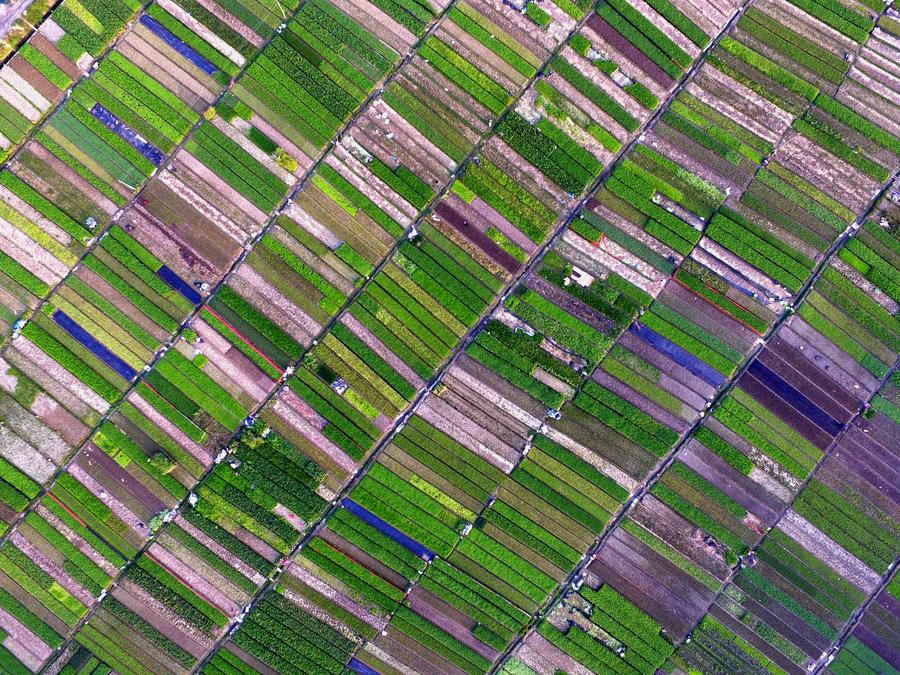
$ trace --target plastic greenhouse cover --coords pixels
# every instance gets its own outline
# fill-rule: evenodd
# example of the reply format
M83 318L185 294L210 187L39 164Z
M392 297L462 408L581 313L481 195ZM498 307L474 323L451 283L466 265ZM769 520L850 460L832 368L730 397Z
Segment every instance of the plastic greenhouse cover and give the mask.
M127 363L117 356L98 340L92 336L69 316L60 310L56 310L53 315L53 320L81 344L110 367L114 371L127 380L132 380L137 373Z
M709 384L717 387L725 381L725 376L695 356L651 329L635 321L630 328L630 332L646 342L662 353L666 355L693 374L699 377Z
M834 437L844 426L832 417L795 388L761 362L756 360L748 367L748 372L759 380L772 391L791 405L820 428Z
M434 552L383 520L360 505L345 497L342 501L342 506L365 522L374 527L393 540L417 555L427 560L432 560L435 556Z
M170 268L164 265L157 270L157 275L171 287L195 305L200 303L202 299L200 295L190 284L185 281Z
M358 675L380 675L379 671L376 670L355 658L351 658L347 668Z
M110 111L100 104L96 102L91 110L91 114L108 128L121 137L155 165L159 166L165 159L165 155L158 149L139 135Z
M209 75L213 75L217 72L218 68L213 64L207 60L198 52L185 43L162 25L159 21L144 13L139 21L169 45L199 68Z

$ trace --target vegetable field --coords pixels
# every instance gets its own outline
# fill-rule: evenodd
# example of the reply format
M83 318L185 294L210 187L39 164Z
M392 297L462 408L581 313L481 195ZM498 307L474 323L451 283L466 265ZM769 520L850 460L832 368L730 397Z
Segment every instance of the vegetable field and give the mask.
M514 0L147 0L64 0L51 8L38 1L11 31L0 71L0 671L5 673L270 675L280 673L576 675L618 673L852 674L897 672L900 429L900 14L881 0Z

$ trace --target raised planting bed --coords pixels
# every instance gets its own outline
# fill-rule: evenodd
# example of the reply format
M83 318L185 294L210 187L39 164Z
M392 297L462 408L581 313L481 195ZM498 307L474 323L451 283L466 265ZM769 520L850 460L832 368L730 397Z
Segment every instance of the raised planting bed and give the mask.
M268 594L260 604L251 612L233 637L233 645L238 649L227 648L219 651L205 670L212 673L257 670L261 667L271 669L277 672L291 672L299 662L324 673L342 673L356 646L354 642L348 639L335 629L298 606L284 593L273 592Z
M114 7L100 1L91 0L85 3L59 3L41 23L41 11L47 12L45 3L34 3L10 29L7 38L13 38L28 25L28 30L39 27L2 67L4 85L0 100L0 158L6 159L44 116L58 103L69 86L86 72L92 63L119 34L140 8L140 3L130 1Z
M552 673L556 667L568 670L583 669L592 672L612 671L634 673L653 673L674 649L660 632L660 626L608 584L601 584L597 590L586 584L577 592L572 592L545 618L517 651L516 656L523 663L538 673Z

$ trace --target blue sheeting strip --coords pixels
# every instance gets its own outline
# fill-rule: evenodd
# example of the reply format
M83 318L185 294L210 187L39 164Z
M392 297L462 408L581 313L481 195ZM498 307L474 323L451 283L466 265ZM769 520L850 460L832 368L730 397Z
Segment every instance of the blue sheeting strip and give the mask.
M651 329L635 321L630 328L630 332L654 347L658 351L666 355L693 374L699 377L707 383L717 387L725 381L725 376L695 356Z
M125 379L130 381L136 376L137 372L79 325L70 317L60 310L56 310L52 317L55 322L92 353L104 362L114 371Z
M436 554L429 549L358 504L345 497L342 501L342 506L365 522L374 527L393 540L425 560L432 560Z
M754 298L754 291L749 288L745 287L730 280L726 279L726 282L731 286L748 297Z
M381 675L380 672L372 668L371 667L355 658L352 658L347 666L350 670L359 675Z
M217 72L218 68L162 25L159 21L144 13L140 18L140 22L148 28L170 46L192 63L209 75L213 75Z
M810 400L798 390L761 362L756 360L748 367L748 372L754 376L767 387L786 401L804 416L830 435L835 436L844 426Z
M159 166L165 159L165 155L158 149L140 136L111 112L99 103L95 103L91 111L92 115L107 127L127 142L155 165Z
M157 270L157 275L171 287L191 302L196 305L200 303L202 299L200 294L189 284L176 274L172 269L164 265Z

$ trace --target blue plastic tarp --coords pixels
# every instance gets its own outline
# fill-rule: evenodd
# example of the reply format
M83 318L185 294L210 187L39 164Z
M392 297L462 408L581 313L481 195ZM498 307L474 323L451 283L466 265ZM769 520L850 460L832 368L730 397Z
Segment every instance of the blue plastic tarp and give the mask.
M145 14L140 17L140 22L148 28L161 39L196 66L209 75L213 75L217 72L218 68L199 53L176 36L158 21L149 15Z
M202 299L200 294L188 283L175 273L172 269L164 265L157 270L157 275L171 287L192 303L196 305L200 303Z
M371 667L355 658L352 658L347 666L349 670L360 675L381 675L380 672L372 668Z
M740 292L744 293L748 297L754 299L756 298L755 292L749 288L740 285L732 282L731 286L735 288Z
M786 401L804 416L830 435L834 436L842 429L843 425L814 403L794 387L765 365L756 359L748 368L748 372L755 377L773 392Z
M136 376L137 372L78 324L70 317L60 310L56 310L52 316L53 320L76 340L106 364L115 372L127 380L131 380Z
M158 149L139 135L132 129L124 123L114 114L99 103L95 103L90 113L108 128L127 142L155 165L158 166L165 161L165 155Z
M703 361L658 333L638 322L634 322L629 331L652 346L658 351L664 354L689 371L709 384L717 387L725 381L725 376Z
M343 498L342 503L343 507L402 546L424 559L432 560L436 554L426 547L355 502L348 498Z

